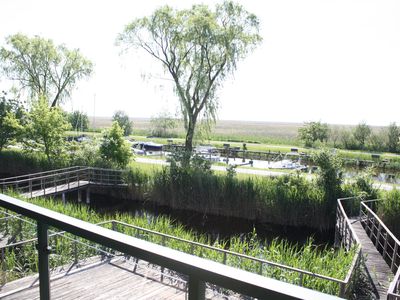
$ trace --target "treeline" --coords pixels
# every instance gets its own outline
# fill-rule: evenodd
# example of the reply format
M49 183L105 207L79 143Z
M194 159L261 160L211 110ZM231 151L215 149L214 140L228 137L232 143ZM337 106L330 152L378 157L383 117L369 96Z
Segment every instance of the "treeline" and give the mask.
M388 127L383 128L379 130L373 130L369 125L364 122L362 122L353 128L347 129L336 126L329 126L328 124L319 122L307 122L298 131L298 137L303 142L306 147L312 147L325 144L335 148L351 150L360 150L382 152L400 153L400 127L395 124L397 123L390 123Z

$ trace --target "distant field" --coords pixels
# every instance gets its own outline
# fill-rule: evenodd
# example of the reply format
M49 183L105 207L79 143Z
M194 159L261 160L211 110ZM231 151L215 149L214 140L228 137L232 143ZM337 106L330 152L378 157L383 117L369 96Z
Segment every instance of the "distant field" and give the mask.
M210 138L213 140L236 142L254 142L287 145L294 145L301 146L297 139L298 129L304 124L300 123L280 122L241 121L225 120L219 120L212 130ZM151 127L150 118L131 118L134 130L134 135L150 135L151 131ZM93 117L88 118L91 122L90 127L98 129L108 127L111 125L111 117L96 117L93 125ZM174 131L179 137L184 137L184 130L182 125ZM354 127L350 125L330 125L331 127L338 128L343 128L350 129ZM370 126L376 132L382 130L383 127L378 127Z
M289 140L296 139L298 128L303 125L299 123L275 122L264 122L242 121L219 120L212 131L212 135L217 137L220 136L226 138L240 138L245 137L249 138L253 137L257 140L268 137ZM134 131L142 133L150 131L151 126L149 118L132 118L134 126ZM93 118L90 117L91 122L90 126L97 129L111 126L111 117L96 117L93 125ZM176 130L176 133L183 135L184 131L182 126Z

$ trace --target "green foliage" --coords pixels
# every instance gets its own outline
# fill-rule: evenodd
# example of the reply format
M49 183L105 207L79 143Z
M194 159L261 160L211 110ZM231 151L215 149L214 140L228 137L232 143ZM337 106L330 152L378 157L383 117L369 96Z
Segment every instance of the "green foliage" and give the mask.
M110 130L104 131L103 135L103 139L100 146L100 154L103 159L112 166L123 168L128 164L130 159L132 156L132 152L128 144L124 139L123 134L123 130L116 121L114 121Z
M66 143L64 137L65 131L69 130L70 126L63 113L59 107L49 107L47 101L44 97L40 97L38 100L33 102L31 110L28 115L28 121L25 127L25 132L24 147L30 151L39 151L44 152L49 163L55 164L60 160L65 158L66 154Z
M159 61L170 75L175 84L175 90L179 98L186 132L185 144L186 150L191 151L195 129L199 119L203 119L211 122L215 121L218 105L216 93L226 77L236 70L237 62L242 59L261 41L261 37L258 33L259 22L256 16L247 12L242 6L226 0L221 4L217 4L213 12L207 5L194 5L189 9L175 10L168 6L157 9L151 16L138 19L127 25L123 33L118 36L118 42L130 47L143 49Z
M400 221L399 223L400 215L400 190L396 189L392 189L394 190L386 192L382 200L378 202L378 215L389 229L400 239Z
M113 122L117 122L119 125L123 130L124 137L129 135L132 134L133 128L132 122L129 120L129 116L123 111L116 111L113 116L112 118Z
M181 224L165 217L134 216L127 214L119 214L108 216L102 215L83 205L77 205L68 203L64 206L59 200L39 199L26 200L37 205L92 223L97 223L110 219L115 219L123 222L183 239L209 245L221 249L225 249L301 269L339 279L344 279L350 266L355 253L354 249L347 253L342 249L336 250L326 247L316 247L311 238L303 245L293 245L285 240L262 241L257 237L257 233L254 231L242 236L234 236L226 241L212 241L205 235L197 233L187 229ZM37 272L37 253L33 243L22 247L10 248L5 251L6 279L11 280L33 273ZM219 262L224 262L224 254L208 248L195 246L173 239L164 239L157 235L138 231L134 229L117 224L115 229L120 232L181 251ZM73 262L74 258L74 245L71 239L60 237L50 237L50 244L55 253L50 256L50 268ZM12 219L7 222L3 220L0 221L0 230L20 240L35 237L35 225ZM303 286L332 294L339 294L339 285L325 281L314 277L304 276L302 282ZM299 276L293 272L265 265L262 269L262 275L288 282L298 284ZM260 271L259 264L251 260L227 254L226 259L226 265L256 273ZM77 244L80 259L96 255L96 251L81 244ZM97 246L91 242L66 233L67 237L77 239L92 246ZM110 224L105 227L110 228Z
M324 192L324 196L326 204L327 212L327 216L329 216L329 220L332 221L335 219L335 215L336 203L337 199L341 197L342 193L342 187L341 189L342 179L342 160L338 156L327 149L323 149L323 150L313 153L312 158L313 162L318 166L317 178L316 182L318 186L322 188Z
M102 159L100 152L99 140L94 138L93 139L79 143L73 142L72 146L70 146L70 150L72 155L70 157L70 166L80 166L103 167L107 167L110 165Z
M58 105L62 99L69 97L78 80L82 78L87 77L91 74L93 66L89 60L83 57L78 49L70 50L63 45L55 46L52 40L42 38L38 36L31 38L25 35L18 33L7 38L7 47L0 48L0 55L1 67L4 73L12 80L16 81L21 87L29 90L32 100L44 95L49 100L52 107Z
M0 152L6 147L10 144L21 135L22 129L23 120L25 115L24 111L21 105L15 100L7 98L7 93L3 91L0 97Z
M310 123L305 123L303 127L299 128L298 132L299 134L299 139L300 139L304 142L306 147L310 147L313 146L316 141L325 142L326 142L328 138L329 128L327 124L326 123L316 122L308 122Z
M152 135L158 137L168 137L177 136L170 132L177 127L177 120L171 116L168 112L163 112L158 115L152 118L151 119L150 121L152 129L151 132Z
M73 130L78 131L87 131L89 127L89 119L86 113L78 111L71 112L73 113L68 114L68 120Z
M371 128L364 122L362 122L358 124L354 130L353 135L353 136L355 140L358 144L361 149L363 149L365 148L365 144L368 138L371 134Z
M388 151L394 153L398 153L400 150L400 128L393 122L394 123L390 123L390 124L387 131L387 138L388 136L387 143L387 147Z

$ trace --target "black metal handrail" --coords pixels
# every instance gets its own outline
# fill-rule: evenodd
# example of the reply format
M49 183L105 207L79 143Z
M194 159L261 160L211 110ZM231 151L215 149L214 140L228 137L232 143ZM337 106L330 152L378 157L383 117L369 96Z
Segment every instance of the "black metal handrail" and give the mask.
M64 215L6 195L0 194L0 206L33 219L37 222L39 264L39 271L40 293L41 299L50 299L48 256L48 227L51 226L70 233L115 250L179 272L189 277L188 288L189 300L196 299L204 299L205 291L205 282L209 282L217 285L246 295L263 299L339 299L336 297L293 285L234 268L148 242Z

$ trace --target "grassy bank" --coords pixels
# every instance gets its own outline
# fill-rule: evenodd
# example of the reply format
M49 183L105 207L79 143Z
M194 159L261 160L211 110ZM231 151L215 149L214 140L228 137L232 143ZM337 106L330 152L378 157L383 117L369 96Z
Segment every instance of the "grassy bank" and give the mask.
M245 237L232 237L228 242L213 241L213 246L219 248L228 248L229 250L257 257L339 279L344 279L352 260L354 254L353 250L348 253L341 249L336 251L330 248L316 249L311 239L304 246L292 245L284 240L276 240L264 242L258 239L254 231ZM121 214L109 216L101 215L83 205L68 204L63 205L58 201L47 199L28 200L40 206L93 223L97 223L111 218L131 224L179 237L188 240L206 244L211 244L207 237L189 230L180 224L168 218L162 217L153 218L143 217L133 217L127 214ZM25 246L9 248L6 252L6 273L8 281L37 271L36 252L33 243ZM65 264L73 261L74 244L72 240L60 237L56 238L52 237L50 243L56 253L50 256L50 265L53 267ZM3 232L7 231L10 236L15 236L17 240L31 238L35 232L35 226L16 220L10 220L7 225L3 220L0 224ZM333 294L338 294L338 285L320 279L304 276L303 281L304 286ZM298 282L297 276L292 272L271 268L265 268L262 275L290 282ZM260 266L252 261L228 256L227 264L253 272L258 272ZM221 262L223 261L223 254L210 250L194 248L194 254L210 259ZM166 240L166 246L185 252L190 252L190 245L174 240ZM96 251L87 248L82 245L78 244L78 250L81 258L94 255ZM161 243L161 237L143 233L140 237L152 242ZM130 235L135 235L134 230L120 227L120 231Z

